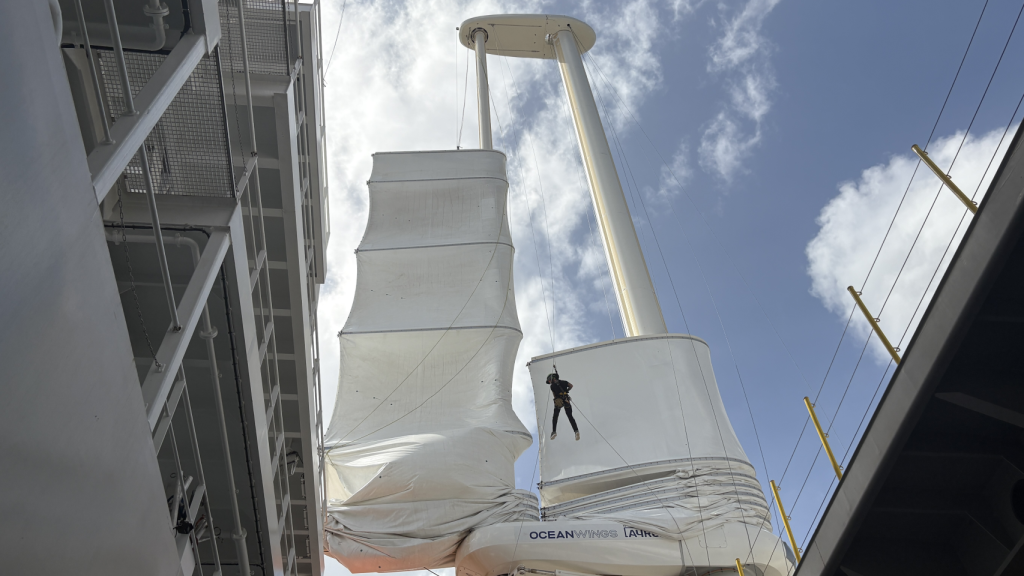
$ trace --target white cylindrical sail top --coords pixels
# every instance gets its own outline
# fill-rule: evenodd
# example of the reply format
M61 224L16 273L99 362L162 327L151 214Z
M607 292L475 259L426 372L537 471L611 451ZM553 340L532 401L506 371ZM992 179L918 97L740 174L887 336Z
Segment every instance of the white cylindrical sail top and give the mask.
M725 411L712 368L709 348L703 340L689 335L669 334L622 339L576 348L532 359L530 366L540 438L540 490L544 519L610 520L675 539L687 539L722 524L739 522L752 527L770 529L767 504L753 468L738 440ZM572 383L570 406L579 428L580 441L574 440L566 412L559 414L558 437L552 441L554 398L546 379L556 365L560 378Z
M496 151L465 150L461 151L375 154L371 179L369 221L357 254L358 276L352 311L340 336L341 360L338 397L326 436L327 551L354 572L409 570L453 565L456 546L473 527L508 521L536 518L535 498L514 488L514 461L532 440L511 407L512 370L521 337L512 282L512 247L506 215L507 186L504 155Z
M540 462L543 502L547 505L592 492L588 479L606 477L614 471L627 484L636 482L640 475L660 474L711 458L725 458L750 466L726 414L711 364L710 350L704 341L692 336L671 334L657 336L628 338L576 348L534 358L529 366L535 394L538 429L541 433ZM560 377L575 384L570 394L582 440L549 440L553 413L552 394L545 380L556 365ZM560 432L571 431L563 414L557 428Z

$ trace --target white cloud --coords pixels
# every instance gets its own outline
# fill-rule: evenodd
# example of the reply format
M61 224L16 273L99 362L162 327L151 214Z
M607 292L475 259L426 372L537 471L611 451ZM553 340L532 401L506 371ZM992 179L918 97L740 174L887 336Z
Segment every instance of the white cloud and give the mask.
M760 29L765 18L781 0L749 0L741 12L726 25L724 33L717 43L710 50L710 62L708 67L710 71L720 71L734 69L762 55L766 49L766 40L760 35Z
M709 51L708 71L726 76L729 87L729 102L708 124L702 136L699 152L702 167L729 182L741 169L742 163L761 140L763 119L771 107L770 95L777 84L768 58L770 43L760 32L764 20L780 0L749 0L741 11L726 24L722 35Z
M668 5L672 11L675 22L676 21L695 12L699 7L705 3L705 0L669 0Z
M689 148L682 142L678 147L669 164L663 164L660 169L659 185L657 190L648 190L646 196L649 201L659 207L668 207L674 198L682 192L682 188L688 181L692 175L692 171L688 162Z
M966 209L947 188L939 191L939 181L923 163L919 168L863 292L862 298L870 311L881 319L880 326L895 346L908 342L971 218L969 212L953 238ZM838 194L823 208L818 219L820 230L806 248L812 282L811 293L845 322L854 304L846 286L861 287L918 162L916 155L909 153L891 157L890 162L865 169L857 181L840 183ZM1003 129L997 129L977 137L968 137L949 175L966 194L972 195L978 187L977 202L984 196L1010 140L1011 133L1003 140L996 158L982 181L983 176L1003 133ZM941 168L950 167L964 134L959 132L933 142L929 148L930 156ZM862 339L868 334L868 324L857 315L853 327ZM873 350L876 360L887 364L889 357L879 343ZM901 268L920 229L921 234L902 272ZM938 198L923 230L921 226L937 193ZM953 243L943 258L944 251L952 238ZM914 315L923 294L926 298Z
M760 140L760 129L752 135L745 135L737 122L728 112L722 111L712 121L704 133L700 147L701 165L707 170L712 170L728 180L739 170L743 160Z

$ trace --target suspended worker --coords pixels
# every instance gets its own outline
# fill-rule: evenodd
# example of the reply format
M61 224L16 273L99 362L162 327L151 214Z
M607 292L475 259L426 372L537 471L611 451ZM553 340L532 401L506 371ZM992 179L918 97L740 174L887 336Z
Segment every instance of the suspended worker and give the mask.
M555 439L557 435L556 430L560 411L564 408L567 417L575 433L575 438L578 442L580 436L577 424L572 414L571 403L571 399L569 393L573 386L570 382L560 379L557 372L548 375L546 381L549 385L554 398L554 412L552 424L552 429L551 440Z

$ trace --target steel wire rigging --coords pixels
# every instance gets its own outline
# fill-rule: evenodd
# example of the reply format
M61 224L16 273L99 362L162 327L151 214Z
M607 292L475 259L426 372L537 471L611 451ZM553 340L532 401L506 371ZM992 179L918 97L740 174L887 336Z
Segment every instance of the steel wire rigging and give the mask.
M989 89L1002 61L1003 57L1012 38L1021 15L1024 11L1023 4L1017 16L986 86L973 114L967 130L965 131L953 160L954 165L967 138L988 93ZM937 263L908 323L897 345L897 351L902 344L914 323L915 318L929 291L934 280L942 266L945 257L956 238L968 210L964 209L960 221L951 236L942 255ZM926 144L926 149L930 142L947 103L961 71L965 60L988 4L987 0L976 24L969 43L956 74L944 101ZM931 214L942 188L941 185L916 235L913 243L895 279L879 312L879 316L890 298L899 279L920 237L921 233ZM1022 102L1024 102L1024 95L1020 98L1001 137L995 148L986 168L979 181L971 200L976 197L1000 148L1003 141L1010 128ZM867 406L859 424L854 432L854 436L847 448L841 461L845 461L855 443L859 433L881 386L892 365L891 359L883 372L878 385ZM899 206L894 216L885 235L862 286L862 291L872 272L887 238L898 215L899 211ZM864 348L844 391L842 398L845 399L858 369L862 358L873 332L869 332ZM801 495L821 451L820 447L807 474L793 505L794 509ZM827 489L810 526L814 526L813 520L817 518L824 504L828 499L836 480L834 478ZM917 167L907 186L908 191L916 175ZM900 204L900 208L906 199L906 190ZM843 399L836 410L836 417L841 408ZM918 168L920 163L919 159Z
M599 105L604 109L606 118L609 118L609 128L611 129L614 141L621 160L625 168L627 187L630 191L632 197L635 193L634 208L637 202L640 204L649 227L662 263L666 271L675 300L686 329L689 334L690 331L689 324L679 298L678 290L669 267L656 232L653 227L642 193L637 183L631 167L625 154L624 148L616 130L607 105L599 87L599 83L595 82L594 87ZM732 468L732 464L728 458L728 452L717 413L713 412L714 419L716 427L723 450L727 456L726 460L735 490L735 473ZM700 371L703 384L710 403L711 399L710 389L707 382L706 376L697 356L695 344L690 340L691 348ZM730 353L733 357L733 364L742 383L742 378L732 350L731 344L719 313L719 318L723 331L726 335L726 339L729 344ZM753 554L753 546L754 542L750 540L749 532L744 531L747 537L749 553L748 554L748 561ZM694 256L709 293L713 293L707 283L707 279L699 262ZM681 396L679 397L681 417L683 418L684 432L686 431L685 416L683 416ZM761 445L759 436L756 431L756 423L754 428L758 443L759 449ZM742 520L746 525L746 520L743 516L742 508L740 508ZM748 403L748 411L753 419L752 413ZM735 497L739 498L738 489L736 489ZM717 304L715 304L716 315L718 313ZM593 61L593 57L589 58L591 64ZM677 381L677 397L679 391ZM691 453L691 468L693 465ZM689 441L687 438L687 446L689 446ZM746 399L745 388L744 390L744 396ZM712 300L714 304L714 298L712 294ZM762 459L764 462L763 455L762 451ZM763 526L764 520L761 521Z
M899 345L901 345L907 334L910 328L913 324L913 320L916 316L919 309L930 288L939 269L941 269L941 265L948 251L956 237L957 232L958 232L961 225L962 225L963 219L966 215L966 209L963 215L962 215L960 223L957 228L946 247L945 251L943 253L935 270L932 275L930 280L915 309L914 313L911 318L906 329L903 333L900 340ZM926 147L930 142L934 135L935 130L948 101L953 88L956 82L956 78L958 78L963 65L965 59L972 43L973 43L974 37L980 24L981 18L984 15L985 9L987 6L987 1L986 4L982 11L982 15L980 16L972 34L971 39L968 45L967 52L966 50L964 56L962 59L955 78L953 83L947 93L946 98L943 104L939 114L939 118L936 119L935 125L933 125L932 131L927 142ZM880 388L882 381L883 383L892 363L891 360L889 364L886 368L872 398L869 402L864 414L861 419L861 421L858 426L854 432L854 436L851 440L847 447L846 452L843 457L843 461L845 461L852 447L855 443L856 438L859 433L867 414L870 410L870 407L874 404L874 399L877 395L877 393ZM866 340L857 363L844 391L842 398L840 400L839 406L837 406L833 420L829 425L828 431L830 432L833 426L835 421L835 417L837 417L845 399L857 370L863 357L865 351L870 340L870 332ZM844 330L839 342L837 345L836 350L831 361L828 369L820 387L815 397L816 402L820 395L829 374L834 363L836 357L848 330L850 322L854 313L856 308L854 307L851 311L851 313L844 328ZM993 155L989 162L988 166L986 167L985 174L983 174L982 178L979 182L978 187L976 188L974 196L976 196L984 179L987 174L996 155L997 155L1002 142L1011 125L1012 125L1013 120L1016 115L1017 109L1015 109L1007 126L1000 140L999 144L997 144L996 149L993 153ZM875 257L871 267L869 270L868 275L865 279L865 285L873 269L880 253L891 230L896 217L897 217L899 210L897 208L897 214L894 214L893 220L890 223L889 228L886 233L886 235ZM806 429L807 421L805 421L804 428L801 432L796 445L793 452L790 457L788 464L787 462L786 470L788 473L789 465L791 464L793 456L798 448L800 441ZM975 111L974 115L971 121L971 126L973 126L974 119L976 118L981 105L984 100L985 95L983 94L982 98L982 102L979 102L978 107ZM987 93L989 87L999 66L999 62L997 62L996 67L991 76L985 91ZM970 125L968 129L960 143L960 148L958 148L957 155L959 155L959 152L963 145L965 141L970 130ZM798 494L797 499L798 501L800 495L803 491L803 488L806 486L807 480L810 474L811 470L809 470L807 475L801 488L800 494ZM1010 40L1010 38L1008 38L1006 43L1003 48L1003 51L1000 56L1000 62L1002 59L1002 57L1005 52ZM812 462L811 468L812 470L818 458L820 455L821 449L819 446L818 454L816 454L814 462ZM674 173L672 173L671 169L664 160L662 156L662 161L666 168L668 168L670 173L674 178ZM621 144L618 142L617 135L615 135L616 142L620 147L619 154L622 155ZM895 281L893 285L889 292L890 297L895 286ZM627 106L627 111L633 118L636 122L635 116L629 111ZM627 165L627 173L632 177L631 171ZM902 206L904 199L905 201L906 191L904 197L901 201L900 206ZM831 490L831 485L826 493L826 498L827 500L827 495ZM593 62L593 57L590 57L590 62L596 66ZM656 244L659 244L658 248L660 249L660 244L656 239ZM742 378L738 372L738 376L741 380L742 385ZM1011 29L1010 37L1013 35L1013 31ZM646 206L642 206L644 207L645 214L646 216ZM705 276L705 284L707 287L707 281ZM719 313L719 320L721 324L721 317ZM715 304L716 312L717 314L717 304ZM614 126L612 126L613 135L614 133ZM1015 29L1016 25L1016 20L1013 28ZM730 353L732 353L731 346L730 344ZM906 189L909 190L910 183ZM648 216L648 221L650 224L649 214ZM904 268L906 264L906 263L906 259L904 262ZM1024 11L1024 6L1022 6L1022 11ZM1020 103L1018 103L1018 110L1020 106ZM920 235L920 230L918 233L918 238ZM734 363L735 361L735 357L733 353ZM1020 14L1018 14L1018 19L1019 21ZM764 313L763 306L762 308L762 313ZM910 250L913 251L913 245ZM749 399L748 401L748 410L749 408ZM753 417L751 413L752 422L753 421ZM669 272L670 278L671 283L671 275ZM1022 101L1024 101L1024 97L1022 97ZM648 140L650 143L650 139L648 136ZM915 175L917 169L915 167ZM909 260L909 252L907 257ZM707 224L706 219L705 220L705 224ZM922 222L922 229L924 224ZM652 229L652 233L654 233L653 228ZM888 302L888 295L886 300ZM723 326L723 333L724 331L724 324ZM728 342L728 336L726 336L727 340ZM819 505L819 512L821 508ZM744 388L744 394L745 392L745 385ZM620 99L619 99L621 104L621 97ZM653 147L653 142L651 142L651 143ZM627 185L629 182L627 179ZM641 198L641 204L642 202L642 196ZM703 214L701 214L701 215L703 219ZM903 268L901 267L901 273ZM897 276L897 280L900 278ZM637 123L639 127L639 123L637 122ZM912 176L911 183L913 179ZM931 210L929 210L930 215ZM758 302L759 306L761 304ZM778 334L776 329L777 336ZM644 135L646 136L646 132ZM630 191L632 192L632 188ZM774 324L772 327L774 328ZM634 184L635 186L635 179ZM916 245L916 238L915 243ZM787 351L788 353L788 346ZM641 129L642 132L642 126ZM955 157L954 160L955 163ZM972 198L973 201L973 195ZM933 204L934 207L934 201ZM927 216L926 219L927 222ZM698 264L699 267L699 261ZM667 265L666 268L667 271ZM785 477L785 471L784 474ZM795 508L795 502L794 505Z
M524 186L526 181L523 169L520 146L519 131L516 127L515 117L511 109L511 101L504 75L504 70L502 70L502 78L505 89L507 106L510 118L509 125L513 133L516 150L516 156L521 178ZM623 457L592 422L586 416L577 406L581 415L623 463L636 478L641 478L632 465L627 461ZM538 262L538 270L543 274L543 269L540 264L539 249L537 245L533 224L533 212L529 205L528 194L524 191L523 195L527 203L527 216L534 238L534 244ZM552 299L554 298L553 289L553 282L554 278L550 245L550 231L547 226L546 211L545 205L545 230L549 243L549 286L552 286ZM547 412L548 406L545 402L545 416L538 424L538 445L546 430ZM515 564L515 559L521 536L523 520L520 520L519 530L517 534L510 567ZM538 180L542 179L536 156L536 152L531 139L531 146ZM666 504L656 492L645 483L641 483L662 505ZM506 60L505 64L513 83L517 98L519 94L513 73ZM536 475L540 460L538 452L538 457L535 462L534 469L531 475L531 483ZM497 106L492 105L495 111L495 116L498 121L500 132L505 132L497 112ZM552 330L552 324L554 320L552 310L552 317L545 316L549 323L549 330ZM553 334L551 338L552 353L555 353ZM703 518L703 514L700 510L699 494L697 496L699 513ZM678 530L682 530L673 516L672 519ZM554 368L554 358L552 358L552 365ZM697 568L693 567L695 576ZM498 42L496 33L494 39ZM691 467L692 465L692 452L691 454ZM541 183L541 190L544 190ZM545 308L547 303L545 298Z

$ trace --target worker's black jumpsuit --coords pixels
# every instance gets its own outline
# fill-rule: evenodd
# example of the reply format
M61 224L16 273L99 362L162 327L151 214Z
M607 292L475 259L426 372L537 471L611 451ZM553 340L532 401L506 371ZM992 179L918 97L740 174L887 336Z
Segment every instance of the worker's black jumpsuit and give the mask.
M555 398L562 400L562 407L555 404L552 425L552 433L556 433L557 424L560 412L564 406L564 410L574 432L578 432L577 424L573 417L569 395L569 391L572 387L571 383L560 379L550 384L550 388Z

